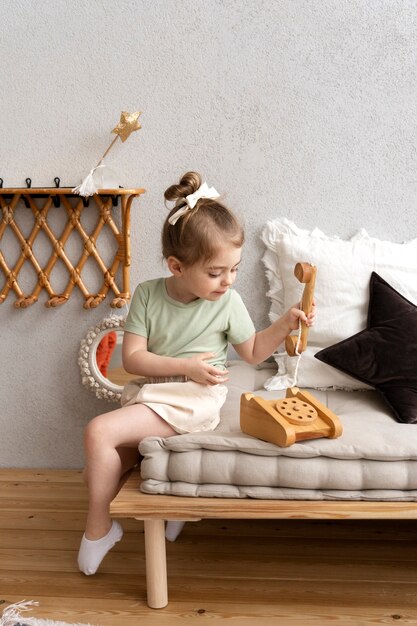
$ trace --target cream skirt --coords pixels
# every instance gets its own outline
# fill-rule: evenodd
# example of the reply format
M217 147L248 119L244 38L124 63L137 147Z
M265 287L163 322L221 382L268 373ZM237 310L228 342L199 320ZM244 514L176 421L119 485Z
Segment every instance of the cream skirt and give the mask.
M181 382L166 382L141 385L139 381L131 381L125 387L122 394L121 402L122 406L127 406L141 403L151 408L171 426L177 433L181 434L199 431L210 431L215 429L220 420L220 410L226 399L227 387L221 384L212 386L197 383L193 381Z

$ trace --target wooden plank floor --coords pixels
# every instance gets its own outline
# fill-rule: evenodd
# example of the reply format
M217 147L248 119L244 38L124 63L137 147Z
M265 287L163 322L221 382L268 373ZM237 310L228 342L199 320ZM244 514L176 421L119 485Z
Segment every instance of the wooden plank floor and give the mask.
M417 522L412 520L273 520L253 521L214 520L188 523L178 541L167 545L169 592L169 606L156 611L146 605L143 530L142 522L122 520L126 535L106 558L97 576L85 577L77 571L76 556L86 513L86 493L82 483L81 472L73 470L16 470L0 469L0 611L10 603L25 599L37 600L40 604L29 615L71 622L85 622L105 626L166 626L199 623L206 618L210 626L227 619L232 625L349 626L400 624L417 624Z

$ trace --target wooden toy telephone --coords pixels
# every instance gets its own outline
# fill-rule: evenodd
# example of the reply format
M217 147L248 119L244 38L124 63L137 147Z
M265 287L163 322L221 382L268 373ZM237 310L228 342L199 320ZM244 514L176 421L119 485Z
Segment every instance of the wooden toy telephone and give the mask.
M276 400L268 400L250 393L242 394L240 409L240 425L243 432L259 439L270 442L282 447L287 447L298 441L323 437L336 438L342 434L342 426L337 416L308 392L294 387L287 389L285 398ZM305 285L301 303L302 309L307 316L312 307L317 268L309 263L297 263L294 270L295 277ZM290 335L286 338L285 347L289 356L299 355L307 348L308 326L302 321L299 335Z

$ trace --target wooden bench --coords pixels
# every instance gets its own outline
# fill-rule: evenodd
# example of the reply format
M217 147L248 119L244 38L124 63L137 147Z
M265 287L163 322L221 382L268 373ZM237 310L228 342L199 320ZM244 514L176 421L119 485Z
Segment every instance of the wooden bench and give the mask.
M417 502L322 501L238 499L187 497L145 494L139 491L140 474L133 472L111 505L111 516L117 518L132 518L144 521L147 597L148 606L152 608L164 608L168 603L168 591L165 537L165 520L199 521L203 519L333 519L337 520L350 519L417 519Z

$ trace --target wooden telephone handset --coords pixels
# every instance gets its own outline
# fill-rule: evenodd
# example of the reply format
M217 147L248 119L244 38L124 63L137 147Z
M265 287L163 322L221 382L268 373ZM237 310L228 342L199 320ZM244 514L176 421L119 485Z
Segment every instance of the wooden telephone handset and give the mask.
M301 283L305 283L301 304L301 308L307 316L311 312L314 295L315 282L316 282L317 267L309 263L296 263L294 270L294 275ZM301 320L301 335L299 340L298 335L290 335L286 338L285 345L286 350L289 356L296 356L297 352L297 343L298 345L298 352L300 354L306 350L308 335L308 326Z

